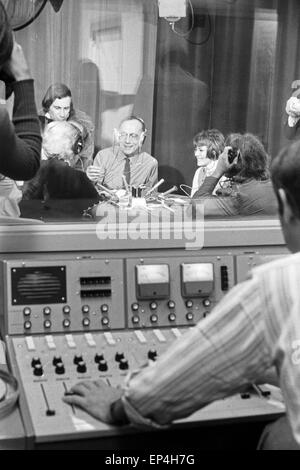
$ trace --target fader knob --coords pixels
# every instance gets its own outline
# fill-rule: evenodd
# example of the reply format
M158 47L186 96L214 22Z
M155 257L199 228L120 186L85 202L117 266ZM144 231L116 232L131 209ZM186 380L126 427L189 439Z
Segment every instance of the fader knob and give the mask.
M63 363L61 362L60 362L56 364L55 371L56 374L61 375L65 373L65 368Z
M94 359L95 363L99 364L101 360L102 361L104 360L104 358L103 354L100 354L96 353Z
M120 360L119 364L119 368L122 370L127 370L129 368L128 361L124 358Z
M153 349L152 349L148 351L148 357L149 359L154 361L155 359L156 361L157 355L157 351Z
M86 365L84 361L82 361L78 363L77 366L77 372L80 373L84 373L88 370L87 369Z
M36 376L42 376L43 374L43 368L41 364L37 364L34 368L33 373Z
M108 366L106 361L104 360L100 360L99 364L98 365L98 370L104 372L108 370Z

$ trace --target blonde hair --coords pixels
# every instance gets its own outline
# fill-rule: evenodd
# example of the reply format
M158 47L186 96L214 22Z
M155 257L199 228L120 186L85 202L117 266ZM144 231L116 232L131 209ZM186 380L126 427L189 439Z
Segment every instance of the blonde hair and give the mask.
M69 122L65 121L53 121L45 126L43 134L42 147L44 155L47 159L54 158L58 158L69 162L72 167L75 163L74 159L78 159L75 150L74 152L74 147L80 136L79 133L79 129Z

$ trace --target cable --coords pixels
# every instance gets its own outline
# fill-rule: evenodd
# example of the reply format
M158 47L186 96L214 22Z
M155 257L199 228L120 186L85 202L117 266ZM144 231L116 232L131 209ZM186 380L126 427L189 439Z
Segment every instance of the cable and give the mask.
M170 22L172 31L177 35L180 37L186 38L192 31L194 27L194 10L191 0L188 0L189 5L190 7L192 18L192 24L188 31L187 31L184 33L182 33L178 31L176 31L175 26L175 22L173 21Z
M17 380L13 375L5 371L0 369L0 379L4 384L5 388L5 392L0 402L0 418L12 412L18 400L19 396L19 388Z
M186 41L193 45L195 45L199 46L205 44L209 39L211 34L212 28L211 22L211 18L209 13L207 13L207 15L209 26L207 37L202 41L200 42L196 42L192 41L189 39L185 38Z

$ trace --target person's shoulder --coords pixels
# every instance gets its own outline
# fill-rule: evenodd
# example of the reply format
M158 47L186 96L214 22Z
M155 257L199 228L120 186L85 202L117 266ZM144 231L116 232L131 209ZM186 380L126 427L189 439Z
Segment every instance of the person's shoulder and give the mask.
M284 255L278 259L277 258L254 268L252 271L253 275L262 276L268 275L270 273L274 273L281 270L290 269L294 266L300 266L300 252L297 253Z
M158 160L154 157L148 153L147 152L143 152L143 158L147 159L148 160L154 165L158 165Z

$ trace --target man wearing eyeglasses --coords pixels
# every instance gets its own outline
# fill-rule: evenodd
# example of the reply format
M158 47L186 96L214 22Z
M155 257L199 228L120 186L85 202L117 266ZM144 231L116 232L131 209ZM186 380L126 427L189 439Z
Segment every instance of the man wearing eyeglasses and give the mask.
M142 151L142 147L145 140L147 131L144 122L140 117L132 116L122 121L118 130L114 130L114 143L112 147L99 151L94 160L93 165L88 167L87 171L87 175L95 184L99 183L109 189L120 189L124 188L124 176L127 184L137 187L144 184L150 188L157 182L158 176L158 163L156 159L147 153Z

